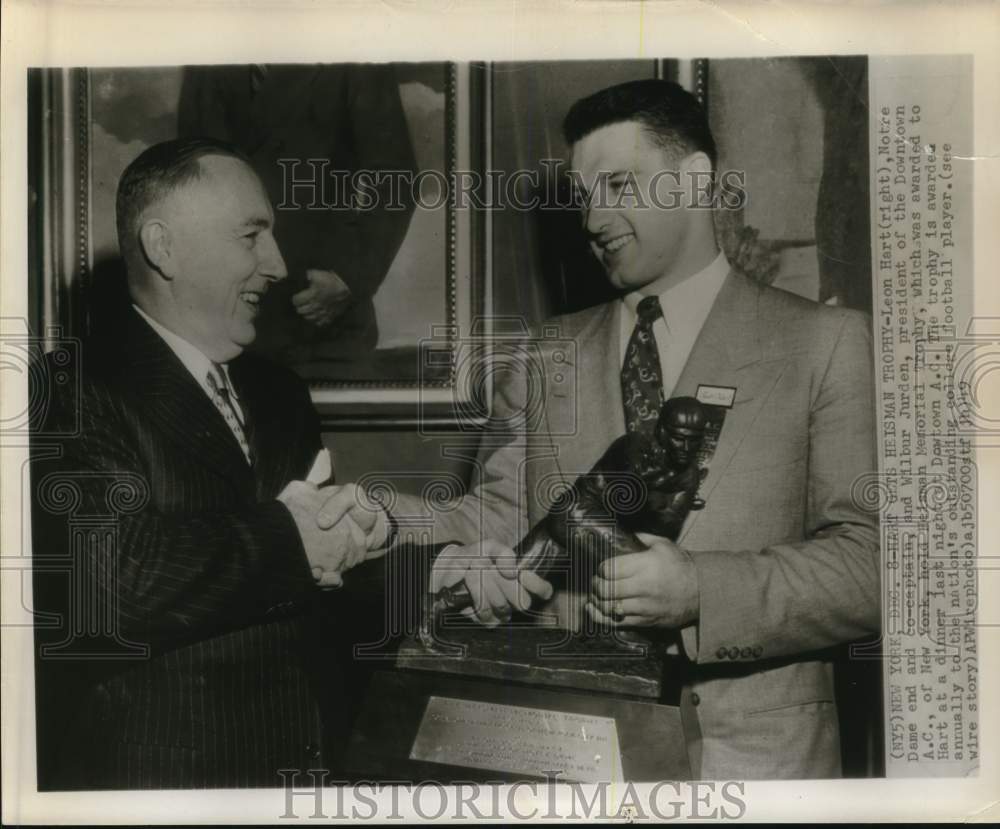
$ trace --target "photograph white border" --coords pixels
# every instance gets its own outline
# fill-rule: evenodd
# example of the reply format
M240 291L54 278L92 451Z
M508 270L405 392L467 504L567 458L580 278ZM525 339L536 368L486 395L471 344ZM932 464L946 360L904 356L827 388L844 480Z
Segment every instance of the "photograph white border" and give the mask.
M27 320L26 67L39 66L187 64L209 62L492 60L766 56L820 54L911 54L972 53L975 57L974 114L974 245L976 314L1000 319L1000 299L994 267L1000 259L996 192L1000 192L1000 72L1000 16L994 3L868 4L729 2L612 2L605 0L510 2L506 3L385 0L381 3L245 2L182 3L38 2L8 0L3 3L2 142L0 213L0 315L6 335ZM21 602L31 595L22 501L28 441L3 437L2 442L2 649L3 819L5 823L284 823L285 796L282 790L35 794L31 618ZM997 746L1000 690L1000 627L983 625L980 634L981 763L978 778L926 780L863 780L746 783L744 820L817 820L984 821L1000 819L1000 769ZM996 448L980 451L980 550L994 550L1000 537L999 495ZM26 376L4 372L0 425L24 411ZM1000 570L982 571L980 605L986 615L996 616ZM389 791L377 796L385 817L391 813Z

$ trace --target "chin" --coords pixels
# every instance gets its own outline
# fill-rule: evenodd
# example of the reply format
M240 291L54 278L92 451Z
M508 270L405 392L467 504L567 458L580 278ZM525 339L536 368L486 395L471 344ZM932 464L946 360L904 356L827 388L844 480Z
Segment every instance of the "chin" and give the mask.
M611 279L612 283L615 287L628 293L642 289L653 281L652 279L636 278L629 278L621 278Z
M646 286L656 279L656 275L650 275L635 271L634 269L620 269L608 273L608 279L615 287L629 292L637 290Z
M243 352L244 348L237 344L227 344L219 353L219 357L214 361L221 363L226 363L239 357Z
M231 339L231 344L236 348L243 349L253 344L257 336L257 332L255 326L251 325L240 326L238 331L233 332Z
M633 288L631 281L627 276L617 272L613 272L606 275L609 281L616 289L624 291L631 291Z
M252 344L255 339L255 335L248 337L244 336L238 337L234 337L230 342L225 344L224 348L227 354L226 361L234 359L240 355L246 348Z

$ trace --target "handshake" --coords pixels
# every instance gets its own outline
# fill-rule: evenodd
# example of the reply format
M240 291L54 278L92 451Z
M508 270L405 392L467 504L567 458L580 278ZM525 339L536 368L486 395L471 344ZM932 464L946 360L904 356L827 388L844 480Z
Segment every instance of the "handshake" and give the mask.
M365 561L385 555L390 533L389 517L381 505L371 500L365 491L354 484L319 486L308 481L291 481L277 497L290 512L297 526L314 578L320 587L329 588L342 586L344 572Z

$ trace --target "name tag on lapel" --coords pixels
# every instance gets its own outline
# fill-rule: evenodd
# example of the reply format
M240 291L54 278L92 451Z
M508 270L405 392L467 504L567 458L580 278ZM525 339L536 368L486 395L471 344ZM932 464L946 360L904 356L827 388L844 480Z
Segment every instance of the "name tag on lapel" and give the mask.
M696 398L700 403L708 405L716 406L727 409L732 408L734 403L737 390L735 387L729 387L699 384L696 393Z

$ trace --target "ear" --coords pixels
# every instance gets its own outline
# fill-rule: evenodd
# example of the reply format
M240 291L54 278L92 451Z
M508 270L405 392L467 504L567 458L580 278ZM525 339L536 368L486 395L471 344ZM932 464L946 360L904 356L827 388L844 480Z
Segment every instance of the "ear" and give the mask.
M714 190L713 171L712 163L707 154L699 150L689 155L683 160L682 164L686 186L685 195L690 206L711 207Z
M174 277L174 263L172 238L169 226L163 219L153 218L144 222L139 229L139 240L143 255L150 267L155 270L168 280Z

